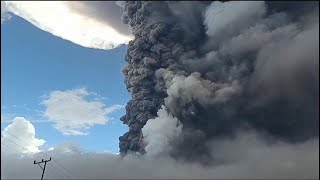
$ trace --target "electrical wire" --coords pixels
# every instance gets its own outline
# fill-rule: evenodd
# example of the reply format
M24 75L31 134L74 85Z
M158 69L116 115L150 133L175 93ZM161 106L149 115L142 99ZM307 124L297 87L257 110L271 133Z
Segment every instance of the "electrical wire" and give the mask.
M58 168L51 164L47 164L51 166L60 172L62 172L58 174L60 174L67 177L69 179L70 179L72 178L68 175L67 175L58 169ZM28 145L31 145L20 138L12 134L5 130L4 130L8 135L12 135L11 136L16 138ZM52 160L62 167L64 169L71 175L71 172L61 164L59 163L57 163L59 162L53 159L55 158L52 158ZM9 139L6 139L12 142L20 147L22 145L20 145ZM40 153L49 157L51 156L43 152L40 152Z

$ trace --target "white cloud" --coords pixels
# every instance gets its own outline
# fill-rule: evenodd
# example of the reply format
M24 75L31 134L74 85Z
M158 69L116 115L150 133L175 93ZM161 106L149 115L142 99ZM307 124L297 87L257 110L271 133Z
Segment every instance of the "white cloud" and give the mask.
M8 125L4 130L2 133L1 142L2 143L9 146L13 148L18 152L23 154L24 153L30 154L39 152L42 151L38 148L41 146L45 143L45 140L41 139L37 139L35 136L35 129L33 125L27 120L23 117L15 117L13 120L12 124ZM15 153L14 149L11 151L6 151L6 153Z
M10 13L9 15L8 13L8 9L5 2L3 1L1 1L1 23L2 25L5 21L10 19L11 17Z
M105 112L107 113L111 113L120 109L124 108L126 106L122 105L115 105L105 108Z
M101 153L113 154L114 155L119 155L121 153L117 152L116 153L110 150L105 150Z
M75 142L64 142L62 143L61 143L54 147L49 148L48 151L49 151L50 148L50 150L51 152L49 153L54 154L62 154L69 153L67 154L74 153L80 153L84 152L80 144Z
M70 41L74 43L85 47L101 49L110 49L116 47L121 44L125 44L133 38L126 35L120 33L114 28L109 25L89 16L87 16L76 11L72 10L72 8L68 6L68 2L58 1L9 1L5 2L7 10L23 18L39 28L50 33L54 35Z
M44 114L47 118L54 123L54 127L66 135L89 135L88 129L95 125L102 125L107 123L109 119L107 115L123 107L122 105L114 105L110 107L105 107L105 104L100 101L96 100L88 100L87 98L91 93L87 92L86 89L81 88L77 89L62 91L54 91L49 94L42 102L46 107Z

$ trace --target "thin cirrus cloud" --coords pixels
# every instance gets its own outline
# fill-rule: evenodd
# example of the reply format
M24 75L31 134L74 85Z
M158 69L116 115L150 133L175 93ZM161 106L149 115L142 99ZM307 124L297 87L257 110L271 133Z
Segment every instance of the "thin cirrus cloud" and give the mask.
M102 125L107 123L111 119L107 116L111 113L120 109L124 107L123 105L115 105L108 107L102 102L98 100L89 100L88 97L90 95L95 95L82 88L77 89L62 91L54 91L50 93L47 97L45 97L42 103L47 107L44 112L44 116L54 123L54 127L65 135L88 135L90 127L97 125Z
M100 49L111 49L123 44L127 44L132 38L126 25L122 24L121 20L122 8L115 3L110 1L108 5L104 3L94 2L75 2L53 1L6 1L1 3L1 24L10 17L9 12L21 17L39 28L63 39L67 40L84 47ZM98 9L94 7L109 7L109 13L105 13L104 8ZM97 11L93 11L93 9L97 9Z

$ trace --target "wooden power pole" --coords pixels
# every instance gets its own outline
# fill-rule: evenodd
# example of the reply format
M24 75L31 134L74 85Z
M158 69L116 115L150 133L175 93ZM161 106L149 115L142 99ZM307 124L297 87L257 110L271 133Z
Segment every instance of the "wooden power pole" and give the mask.
M41 180L43 180L44 172L45 172L46 164L47 162L51 161L51 156L49 160L45 160L43 158L42 161L38 162L34 161L34 164L38 164L43 171L42 173ZM41 163L45 163L43 169L42 166L40 164Z

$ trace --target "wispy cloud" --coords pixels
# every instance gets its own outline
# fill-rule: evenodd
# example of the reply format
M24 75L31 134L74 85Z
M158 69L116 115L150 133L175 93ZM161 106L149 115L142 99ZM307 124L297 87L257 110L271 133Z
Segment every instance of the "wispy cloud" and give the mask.
M5 9L1 9L2 21L5 19L5 12L9 11L23 18L39 28L52 34L74 43L85 47L101 49L109 49L117 47L119 45L129 43L127 42L133 38L126 34L120 33L112 23L108 23L108 17L103 21L87 13L83 10L75 10L75 4L70 4L70 2L58 1L17 1L8 1L4 2L1 2L1 7L5 7ZM110 22L114 17L109 17ZM121 24L120 18L119 20Z
M42 102L46 107L44 114L50 121L54 123L54 127L66 135L88 135L90 127L97 125L101 125L106 124L109 120L108 114L109 114L124 107L123 105L115 105L108 107L102 102L98 100L88 100L88 96L91 94L87 90L83 88L70 90L62 91L54 91L49 94Z
M108 114L116 111L121 109L125 107L125 105L119 105L118 104L105 108L105 112Z
M40 110L30 108L25 105L21 106L16 105L12 105L8 108L7 106L2 106L1 109L1 123L12 123L14 118L18 116L21 116L27 119L31 123L52 123L48 120L43 118L43 114L44 112Z
M52 123L50 121L46 120L31 120L28 122L33 123ZM5 120L1 120L1 123L12 123L12 120L11 119L7 119Z
M13 118L16 116L14 113L1 112L1 123L5 123L8 122L12 123Z

